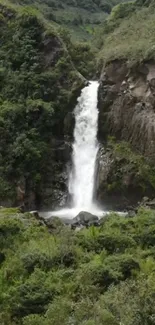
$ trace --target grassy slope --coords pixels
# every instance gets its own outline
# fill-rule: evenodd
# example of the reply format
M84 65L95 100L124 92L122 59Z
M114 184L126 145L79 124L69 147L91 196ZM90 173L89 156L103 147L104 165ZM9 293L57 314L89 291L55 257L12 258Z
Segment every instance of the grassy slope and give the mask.
M152 4L148 7L138 7L134 12L129 14L128 16L121 19L116 19L111 16L108 23L109 27L113 24L115 25L114 30L113 30L107 34L106 33L102 35L103 43L103 47L100 53L99 52L99 57L106 62L115 59L128 59L132 62L138 62L148 59L155 58L155 47L154 43L155 37L155 8Z

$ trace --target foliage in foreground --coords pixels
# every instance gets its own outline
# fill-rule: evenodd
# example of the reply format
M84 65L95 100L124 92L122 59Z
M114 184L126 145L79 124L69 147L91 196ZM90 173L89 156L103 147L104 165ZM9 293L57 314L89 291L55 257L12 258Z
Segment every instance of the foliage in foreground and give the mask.
M103 219L101 226L97 228L93 227L76 232L60 224L48 230L45 226L28 214L23 215L14 210L0 210L0 245L1 249L0 256L0 301L1 305L0 316L0 323L4 325L77 325L94 325L98 324L115 325L143 325L155 325L155 299L154 295L155 289L155 211L141 209L135 217L123 217L113 213Z

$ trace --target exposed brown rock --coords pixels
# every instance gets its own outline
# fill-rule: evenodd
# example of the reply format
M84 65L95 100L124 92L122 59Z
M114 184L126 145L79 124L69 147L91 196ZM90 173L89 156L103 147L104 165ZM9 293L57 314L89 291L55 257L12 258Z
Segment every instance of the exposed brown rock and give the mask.
M49 35L45 33L42 36L42 44L41 44L43 55L43 64L45 68L47 68L54 65L58 60L60 58L64 51L64 48L62 43L59 38L54 35L54 34Z

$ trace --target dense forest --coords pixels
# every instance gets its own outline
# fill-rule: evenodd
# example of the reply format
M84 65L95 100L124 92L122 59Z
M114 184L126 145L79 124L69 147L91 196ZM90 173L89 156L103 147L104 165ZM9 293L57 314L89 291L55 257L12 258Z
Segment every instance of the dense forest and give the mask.
M155 48L154 44L155 26L155 0L138 0L130 2L115 0L62 0L0 0L0 195L0 325L155 325L155 159ZM36 213L27 211L57 206L63 204L67 197L67 168L70 169L71 147L73 136L74 120L72 112L82 89L89 79L99 79L99 123L98 138L100 142L100 155L101 163L98 168L97 200L112 210L125 210L126 214L122 215L112 212L108 213L95 225L86 224L79 229L65 224L57 216L46 221Z

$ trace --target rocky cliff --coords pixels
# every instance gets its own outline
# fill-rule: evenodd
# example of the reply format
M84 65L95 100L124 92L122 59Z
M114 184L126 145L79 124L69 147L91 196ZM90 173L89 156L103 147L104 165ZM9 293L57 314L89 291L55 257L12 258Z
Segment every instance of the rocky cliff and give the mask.
M106 130L107 127L109 134L116 136L118 139L127 141L138 151L142 154L144 154L149 161L155 161L155 61L146 62L138 66L135 66L130 69L125 62L118 61L114 61L105 68L101 76L100 97L100 124L99 126L101 138Z
M130 67L126 61L116 60L108 64L103 70L101 76L101 81L99 93L99 138L101 143L106 143L108 136L115 136L115 146L113 140L113 146L108 146L108 152L104 153L101 149L102 155L100 166L98 196L101 200L105 199L105 203L111 201L111 205L120 208L130 204L135 203L145 195L154 195L155 183L154 184L155 175L153 170L155 159L155 67L155 62L152 60Z

